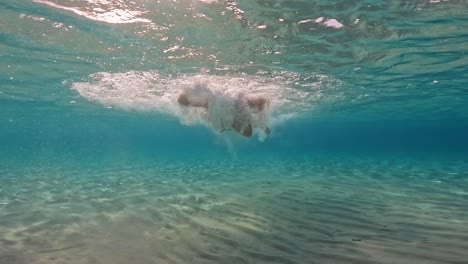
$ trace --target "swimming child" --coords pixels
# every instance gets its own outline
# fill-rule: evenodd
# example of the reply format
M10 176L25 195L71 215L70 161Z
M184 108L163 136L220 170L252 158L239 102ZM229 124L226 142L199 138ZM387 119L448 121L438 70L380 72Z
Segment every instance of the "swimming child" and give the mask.
M272 132L265 124L266 118L266 111L269 106L269 100L263 97L246 97L241 94L234 98L217 94L214 93L205 87L199 86L189 89L185 89L179 96L177 101L181 105L188 107L199 107L207 111L207 118L211 123L214 128L222 133L226 130L232 129L246 137L252 137L254 126L263 129L264 133L268 135ZM255 122L259 120L261 122Z

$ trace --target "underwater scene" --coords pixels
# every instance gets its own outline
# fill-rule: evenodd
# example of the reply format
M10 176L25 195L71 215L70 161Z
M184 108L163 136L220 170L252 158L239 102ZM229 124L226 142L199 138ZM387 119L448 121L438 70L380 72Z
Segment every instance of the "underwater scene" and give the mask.
M459 264L468 263L468 1L449 0L359 0L355 1L283 0L0 0L0 264L48 264L279 263L343 264L390 263Z

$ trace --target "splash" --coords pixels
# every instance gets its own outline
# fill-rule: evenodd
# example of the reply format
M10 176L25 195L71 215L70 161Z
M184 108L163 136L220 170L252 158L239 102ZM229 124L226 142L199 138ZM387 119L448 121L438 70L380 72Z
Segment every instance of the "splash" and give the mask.
M274 127L283 124L290 118L312 112L319 103L338 100L341 95L334 90L340 89L338 80L324 76L313 76L303 77L287 72L265 75L260 74L255 76L239 75L235 76L229 75L223 76L219 75L199 74L174 76L161 74L155 71L131 71L123 73L113 73L101 72L90 75L87 81L73 83L71 87L83 97L108 107L121 109L162 113L179 119L182 124L189 125L204 124L219 132L233 128L226 124L232 124L235 118L249 121L261 140L265 138L266 128L271 128L274 132ZM188 90L198 99L209 95L210 107L188 107L178 102L180 95ZM268 107L263 111L246 104L257 98L265 98L268 102ZM241 121L239 126L243 126L246 122Z

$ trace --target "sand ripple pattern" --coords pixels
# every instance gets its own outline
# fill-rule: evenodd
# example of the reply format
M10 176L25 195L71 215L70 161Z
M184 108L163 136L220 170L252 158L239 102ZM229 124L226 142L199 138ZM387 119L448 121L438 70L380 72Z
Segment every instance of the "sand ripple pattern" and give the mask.
M466 263L468 239L468 179L466 163L436 163L426 164L410 161L311 160L300 161L278 161L168 162L147 164L91 165L87 167L44 164L27 167L19 174L17 169L0 168L0 263L18 264L27 263L115 264L126 263L351 263Z

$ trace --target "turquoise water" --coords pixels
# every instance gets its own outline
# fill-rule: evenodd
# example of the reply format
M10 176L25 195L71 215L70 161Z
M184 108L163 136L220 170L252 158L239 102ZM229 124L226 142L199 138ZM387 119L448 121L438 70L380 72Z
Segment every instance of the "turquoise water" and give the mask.
M468 263L468 215L465 208L468 203L468 31L466 1L281 1L181 0L175 1L37 0L0 2L0 263L382 263ZM179 95L199 88L210 93L208 108L179 105ZM251 124L254 135L245 138L230 127L236 117L242 125ZM247 106L247 98L266 98L269 104L262 110Z

